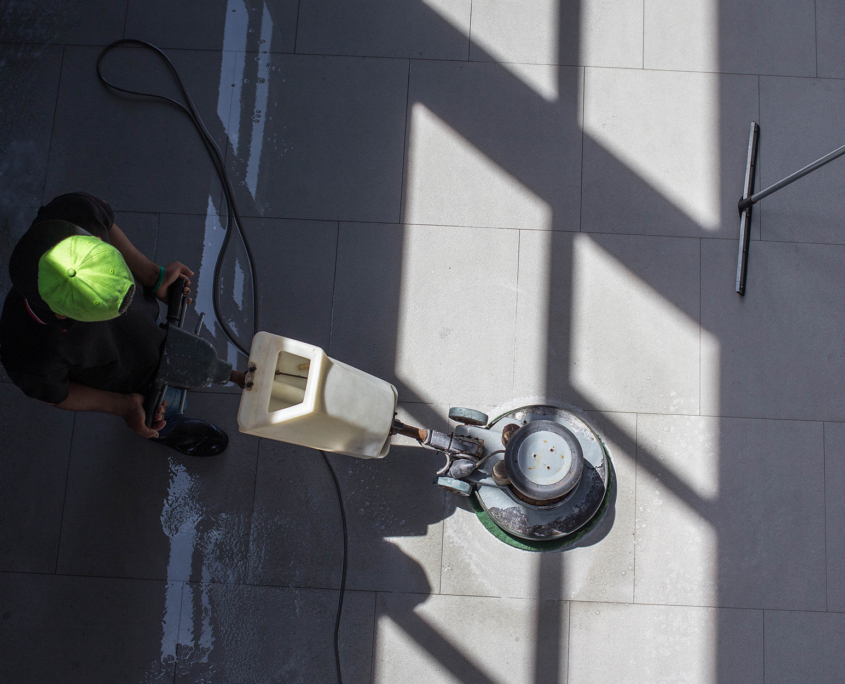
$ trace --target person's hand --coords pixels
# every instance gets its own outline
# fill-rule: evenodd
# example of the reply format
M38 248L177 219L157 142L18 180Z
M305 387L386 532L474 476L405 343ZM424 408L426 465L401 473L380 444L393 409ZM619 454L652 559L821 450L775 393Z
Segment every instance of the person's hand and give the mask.
M158 408L151 427L145 426L145 414L143 405L144 397L139 393L126 394L126 404L123 414L124 419L128 427L142 437L147 438L157 438L159 435L158 431L162 429L166 423L163 418L167 402L163 402Z
M190 276L194 275L193 271L183 264L179 262L172 262L165 267L165 275L161 285L154 293L157 298L166 303L168 302L168 292L169 288L177 279L181 277L186 279L188 285L190 285ZM183 291L183 295L189 295L191 291L189 287L185 287ZM189 297L188 304L192 301Z

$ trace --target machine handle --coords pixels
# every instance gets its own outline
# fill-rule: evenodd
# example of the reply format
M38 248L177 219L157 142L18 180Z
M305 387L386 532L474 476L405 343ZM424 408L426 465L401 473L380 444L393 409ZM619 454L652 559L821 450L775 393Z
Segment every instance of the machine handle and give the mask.
M167 319L168 323L174 323L178 324L180 317L184 296L184 290L187 285L187 280L184 278L178 278L171 286L168 292L168 298Z
M164 385L157 390L153 387L144 398L143 406L145 414L145 425L151 428L156 411L163 401L168 385Z

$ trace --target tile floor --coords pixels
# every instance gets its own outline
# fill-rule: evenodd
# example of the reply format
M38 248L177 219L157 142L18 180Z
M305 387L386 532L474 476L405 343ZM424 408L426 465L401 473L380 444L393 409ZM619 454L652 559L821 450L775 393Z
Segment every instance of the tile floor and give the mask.
M196 270L196 311L209 314L208 335L229 358L243 365L211 319L211 272L224 230L219 182L195 132L175 107L117 96L99 85L94 67L101 47L123 37L144 38L164 47L182 74L203 119L222 148L258 258L260 328L321 345L337 358L387 379L400 390L401 415L442 430L449 405L488 410L547 397L582 409L611 449L619 484L606 524L571 551L533 556L504 546L481 528L466 504L430 485L440 458L400 440L381 462L334 457L349 523L349 574L340 637L344 681L365 684L825 683L841 682L845 642L845 343L841 285L845 271L845 162L839 161L761 203L754 215L747 295L734 294L737 218L749 122L762 124L757 183L767 184L845 142L845 13L837 0L346 0L50 0L34 3L0 0L0 256L4 263L40 205L62 191L87 190L110 201L126 234L157 261L184 260ZM191 396L191 412L224 425L234 438L226 454L208 462L179 457L134 437L115 417L66 414L28 400L0 374L0 421L5 439L0 469L0 682L33 682L334 682L332 635L340 578L341 544L339 508L326 465L310 450L236 434L237 393L225 387ZM165 68L145 52L121 48L106 61L105 72L120 83L174 93ZM249 284L237 244L223 271L226 313L243 330L250 326ZM4 266L0 294L10 287Z

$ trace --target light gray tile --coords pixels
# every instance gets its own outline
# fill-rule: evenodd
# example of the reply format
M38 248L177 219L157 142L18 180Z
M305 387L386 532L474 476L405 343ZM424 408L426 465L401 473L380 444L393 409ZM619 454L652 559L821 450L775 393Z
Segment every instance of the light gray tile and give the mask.
M162 48L239 51L249 49L293 53L297 27L297 0L275 0L268 2L257 0L185 0L175 3L164 0L130 0L126 17L126 36L148 41Z
M527 65L520 68L523 79L495 63L415 62L411 64L404 205L405 223L494 227L578 230L580 197L582 69Z
M264 219L244 219L243 228L255 258L254 266L259 286L259 308L258 329L313 344L327 350L330 342L331 316L338 228L337 223ZM189 326L202 311L206 313L204 337L214 341L218 351L244 370L245 360L232 350L228 352L224 335L217 325L212 302L215 262L224 237L225 218L213 214L205 216L163 215L162 219L156 259L162 264L177 260L189 265L195 273L192 283L195 302L188 318ZM249 349L252 337L252 284L245 252L237 236L232 236L221 272L220 299L224 314L240 334L241 343Z
M814 1L810 0L735 0L731 2L716 0L645 0L644 37L645 68L690 71L710 71L805 76L816 76L815 23Z
M331 356L394 383L403 401L446 403L469 406L502 403L510 398L516 297L518 240L517 231L446 227L343 224L340 235Z
M845 6L837 0L815 0L816 16L818 77L841 78L845 77L845 47L841 39L845 25Z
M38 2L21 2L17 0L1 0L0 5L0 42L53 43L69 43L77 45L104 45L123 37L127 0L42 0Z
M337 3L330 0L302 0L299 11L296 47L297 53L422 58L452 60L466 60L468 51L471 4L471 0L440 0L436 2L422 2L418 0L355 0L351 2Z
M59 573L180 580L235 581L246 579L249 533L255 482L257 438L238 433L236 424L237 398L223 395L192 394L186 414L203 418L223 428L230 437L228 449L218 457L198 458L184 456L164 446L143 440L128 430L120 418L95 414L77 414L58 564Z
M522 231L520 241L519 291L514 398L550 397L588 410L697 414L699 387L699 241L680 238L572 234Z
M180 583L106 578L65 577L52 575L24 575L0 573L0 650L4 654L0 662L0 680L24 684L59 681L69 684L90 684L94 682L145 682L163 684L173 682L176 643L182 588Z
M168 103L124 96L104 88L97 78L96 67L98 49L68 46L65 51L45 195L47 199L65 192L84 190L106 200L117 211L192 213L205 213L210 204L219 208L220 186L209 155L188 117ZM206 126L225 155L227 143L225 124L228 120L232 95L232 77L235 53L169 50L168 54L179 72ZM107 57L103 65L104 75L121 87L166 95L181 101L175 81L162 60L149 50L118 48Z
M834 684L842 680L842 672L845 667L845 615L841 614L788 611L765 611L765 654L766 684L785 684L795 682L812 682L820 684Z
M635 598L637 602L732 607L825 610L825 560L823 439L821 423L678 416L638 416L637 534Z
M761 143L758 160L761 170L761 189L767 187L843 145L842 129L845 124L845 82L831 80L761 77ZM838 160L761 201L764 239L806 242L845 243L845 233L842 228L842 217L845 212L845 200L839 190L845 180L845 166Z
M758 119L757 77L632 70L586 69L585 93L582 231L735 238L739 231L737 200L741 194L744 180L750 122ZM759 237L759 212L753 212L752 238Z
M825 423L824 428L825 461L824 465L825 481L825 506L827 570L827 610L845 612L845 536L842 531L845 527L845 423Z
M294 589L185 583L179 634L179 650L175 683L220 681L233 682L330 682L336 679L333 638L338 592L330 590ZM360 684L371 682L373 626L375 594L350 591L345 594L339 641L343 681Z
M611 506L600 526L573 547L562 553L530 553L507 546L485 530L467 505L459 505L445 523L441 593L446 594L631 602L633 598L634 566L634 498L636 439L636 416L632 414L599 414L584 414L584 419L597 427L611 454L616 480Z
M13 207L37 207L41 205L47 171L50 142L59 85L63 48L55 46L1 45L0 50L0 90L3 94L3 101L0 105L0 210L7 211ZM4 13L0 3L0 17Z
M419 447L393 447L385 459L364 460L343 456L330 456L339 480L348 527L348 588L360 590L438 592L442 537L442 521L446 513L443 492L431 484L442 457ZM251 548L251 581L261 584L339 587L342 545L340 511L333 481L318 451L262 439L260 453Z
M408 62L403 60L239 53L233 81L237 84L229 128L233 149L228 165L243 215L289 218L364 221L398 221L401 196L403 148L407 94Z
M845 370L841 349L845 313L841 305L845 292L845 285L839 275L845 271L845 246L755 242L750 248L746 295L740 298L735 291L737 245L736 241L704 240L702 246L702 412L711 415L729 415L750 417L845 421L845 400L839 379Z
M708 684L712 682L744 682L762 684L764 680L763 661L763 611L721 609L692 607L573 603L571 610L570 661L568 683L610 684L618 682L649 684L660 681L681 681L693 684Z
M0 387L0 429L3 435L4 455L0 462L0 570L7 571L51 573L55 571L73 426L73 414L29 399L17 387L3 383Z
M560 2L556 0L543 0L527 3L516 0L474 0L472 10L472 44L470 56L472 60L526 63L580 65L610 67L641 68L643 55L643 0L583 0L579 2Z
M569 626L569 603L554 601L535 602L520 599L453 596L425 596L409 594L380 594L377 598L377 625L373 684L391 684L398 682L485 684L504 682L519 684L566 681Z

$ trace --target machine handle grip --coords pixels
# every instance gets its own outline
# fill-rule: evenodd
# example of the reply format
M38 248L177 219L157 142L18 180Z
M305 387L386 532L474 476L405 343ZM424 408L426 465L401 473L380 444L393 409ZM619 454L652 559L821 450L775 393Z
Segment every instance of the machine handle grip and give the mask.
M180 317L184 294L184 290L187 286L187 280L184 278L178 278L170 287L168 291L168 297L167 320L170 323L178 323Z
M169 386L165 385L157 389L154 387L148 392L144 398L143 406L145 415L145 425L151 428L156 411L163 401L168 387Z

